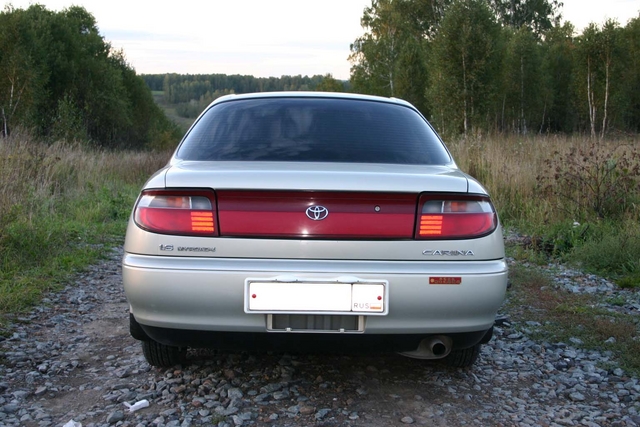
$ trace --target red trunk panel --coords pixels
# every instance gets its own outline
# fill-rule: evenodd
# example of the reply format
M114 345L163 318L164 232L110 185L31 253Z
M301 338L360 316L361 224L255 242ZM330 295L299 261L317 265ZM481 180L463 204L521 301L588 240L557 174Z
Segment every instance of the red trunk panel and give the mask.
M295 191L217 191L220 236L311 238L378 238L383 239L412 238L414 233L415 218L418 195L408 194L307 192Z

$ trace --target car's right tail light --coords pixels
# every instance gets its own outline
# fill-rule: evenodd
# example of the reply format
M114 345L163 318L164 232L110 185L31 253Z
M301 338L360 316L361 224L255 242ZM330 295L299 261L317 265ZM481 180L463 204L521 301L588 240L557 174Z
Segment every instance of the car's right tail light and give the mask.
M218 236L218 231L215 204L215 196L213 192L204 190L145 190L141 195L136 206L134 216L135 223L140 227L149 231L162 234L208 236Z
M484 196L437 195L431 194L422 194L419 200L418 217L415 235L415 239L461 239L481 237L489 234L495 230L498 224L497 214L489 198Z

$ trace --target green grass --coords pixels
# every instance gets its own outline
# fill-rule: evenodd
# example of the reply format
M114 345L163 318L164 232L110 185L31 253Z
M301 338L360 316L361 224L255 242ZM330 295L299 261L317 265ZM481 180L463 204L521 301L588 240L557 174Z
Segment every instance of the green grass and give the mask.
M130 185L124 190L111 190L105 187L85 192L81 198L74 197L57 200L65 205L60 209L53 209L49 206L33 211L29 215L19 214L3 227L0 243L0 326L8 313L16 313L26 310L41 299L44 293L58 289L68 281L70 276L92 264L105 255L113 246L122 244L128 213L136 199L138 187Z
M170 153L110 152L90 150L81 146L56 145L48 146L30 141L28 137L15 137L0 146L0 328L5 328L8 319L38 303L45 293L58 289L68 283L72 276L106 255L113 246L122 244L128 218L140 188L146 179L166 162Z
M586 270L616 279L625 279L621 283L629 283L637 280L640 275L640 225L634 220L614 222L602 222L591 226L594 230L582 244L576 245L568 255L568 260L581 264Z

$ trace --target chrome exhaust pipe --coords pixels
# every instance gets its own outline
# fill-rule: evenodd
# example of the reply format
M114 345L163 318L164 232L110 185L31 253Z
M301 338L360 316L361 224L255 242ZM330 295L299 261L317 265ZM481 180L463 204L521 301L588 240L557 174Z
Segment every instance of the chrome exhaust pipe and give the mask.
M435 338L437 339L432 339L429 344L430 346L431 352L434 356L439 357L443 357L450 351L442 340Z
M447 356L451 350L453 341L450 337L444 336L434 336L423 339L416 350L398 353L401 355L412 358L421 359L439 359Z

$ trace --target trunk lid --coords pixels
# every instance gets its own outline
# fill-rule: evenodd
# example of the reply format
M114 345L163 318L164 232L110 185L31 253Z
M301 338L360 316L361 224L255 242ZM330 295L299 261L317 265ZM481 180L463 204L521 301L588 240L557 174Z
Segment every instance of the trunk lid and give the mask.
M222 162L183 161L172 164L168 169L165 176L165 187L170 188L198 188L252 190L286 190L415 193L428 192L465 193L469 190L467 176L454 166L377 164L337 163L258 162Z

